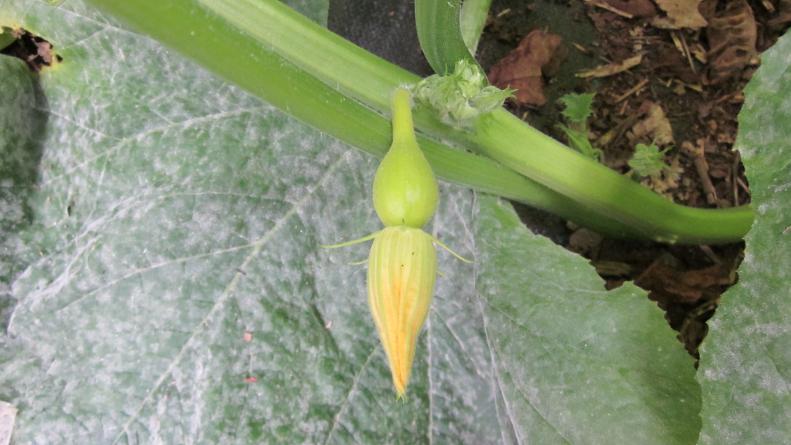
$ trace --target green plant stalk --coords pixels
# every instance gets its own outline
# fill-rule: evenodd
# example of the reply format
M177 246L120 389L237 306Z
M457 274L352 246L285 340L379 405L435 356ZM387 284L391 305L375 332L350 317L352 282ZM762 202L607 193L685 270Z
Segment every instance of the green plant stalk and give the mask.
M641 186L568 148L515 118L503 109L481 122L475 132L462 132L451 129L438 122L434 117L416 111L415 118L418 128L436 137L447 139L496 159L505 165L573 199L582 205L629 225L643 237L660 241L680 243L721 243L740 240L752 225L753 213L749 206L719 210L691 208L675 204ZM366 87L380 87L388 81L398 83L409 82L408 75L398 68L314 24L286 7L265 2L266 20L276 22L278 26L268 27L268 33L285 37L288 33L302 34L303 30L310 29L307 38L317 37L311 45L299 44L312 47L310 55L302 51L291 53L287 43L279 43L277 37L270 42L289 59L311 71L321 72L321 66L336 58L344 58L344 63L326 80L349 92L363 102L381 109L388 105L384 95ZM452 39L459 34L446 33L434 34L427 33L425 38ZM455 45L455 54L443 55L448 58L465 57L467 53Z
M345 95L353 98L384 115L389 112L390 92L398 87L418 83L420 77L361 48L305 17L277 0L191 0L196 4L227 20L235 28L249 35L300 68L323 81ZM415 109L414 116L419 130L440 140L460 142L464 145L464 136L449 130L431 109ZM151 0L137 0L132 3L142 6ZM88 0L97 4L101 2Z
M680 241L680 233L707 235L726 238L729 231L744 222L741 209L705 210L676 205L667 205L665 199L643 187L635 186L627 177L620 175L614 177L612 171L597 162L580 162L581 154L568 149L553 139L533 129L502 109L481 118L471 138L478 141L480 151L536 181L580 202L593 203L593 208L604 210L617 219L644 230L658 241L673 243ZM432 14L416 15L417 28L425 30L420 40L421 47L435 49L424 52L432 65L446 64L450 61L466 59L469 55L466 48L460 49L464 44L460 28L445 25L457 13L453 2L436 2L429 0L416 0L416 5L432 3ZM720 223L712 227L706 227L708 218L714 212ZM653 212L653 218L643 221L644 214L642 206ZM503 135L514 136L518 144L503 139ZM528 141L528 146L545 148L528 150L521 148ZM591 188L587 187L590 181L600 186ZM744 233L749 229L749 225L745 224Z
M701 209L674 204L647 188L632 181L628 177L615 173L604 165L586 159L580 154L569 149L543 133L526 130L524 123L506 111L497 111L482 119L473 137L483 148L481 152L527 176L579 202L584 202L596 209L640 231L644 235L656 241L671 243L722 243L736 241L749 231L753 218L752 209L746 206L723 209ZM556 146L555 150L537 150L525 149L524 145L549 147ZM503 135L508 135L513 139L509 141Z
M438 138L445 139L488 155L507 166L563 194L574 198L580 205L609 218L619 219L645 238L678 243L720 243L740 240L752 225L753 211L748 206L725 210L694 209L674 204L622 176L582 156L515 118L504 110L494 112L488 122L496 122L500 128L519 129L519 135L513 133L497 134L487 130L482 134L456 131L444 125L428 110L417 110L414 115L418 129ZM204 4L270 45L287 59L369 106L384 111L388 106L388 92L399 85L415 83L417 77L360 48L312 22L279 2L244 0L200 0ZM596 174L588 177L587 170L592 169ZM610 190L620 190L619 194L610 194ZM292 35L300 35L302 39L292 39ZM625 199L620 198L623 193L630 195ZM268 24L259 26L255 22Z
M475 54L479 43L480 37L485 26L488 14L491 4L491 0L463 0L460 18L460 29L464 43L471 54Z
M111 0L89 0L105 11L122 18L136 28L179 50L212 71L301 120L362 150L379 157L383 157L391 143L391 124L389 119L346 97L279 56L258 40L240 31L221 17L199 6L192 0L118 2ZM510 170L487 158L450 148L430 139L418 135L418 141L437 175L448 181L518 201L553 212L606 233L624 236L635 236L631 228L578 206L575 202Z
M309 72L342 93L353 97L385 115L390 93L397 85L410 84L418 80L416 76L371 54L312 22L277 1L229 0L182 0L162 6L151 0L116 2L109 0L89 0L94 4L132 23L137 27L198 60L214 71L223 73L232 70L221 66L214 59L221 58L235 70L248 65L245 76L272 75L272 68L265 74L251 57L229 61L212 48L206 48L189 33L218 32L211 27L223 17L223 27L232 31L220 37L226 39L252 38L260 46L274 51L303 71ZM418 129L435 137L453 141L486 154L576 200L580 213L573 219L591 227L593 221L581 220L582 214L597 213L600 220L620 219L619 229L604 231L614 235L618 232L630 235L637 233L649 238L688 243L711 243L736 241L746 233L752 221L752 211L748 208L719 211L685 208L671 203L610 170L596 172L595 179L587 174L588 169L597 164L583 158L567 148L517 120L504 111L495 112L487 119L488 125L509 131L505 134L496 134L486 127L472 133L456 131L441 124L433 113L425 110L414 113ZM174 18L170 21L158 19L160 14L171 14L179 9L183 11L201 11L198 15ZM335 135L356 145L352 128L360 128L349 122L351 130ZM622 199L620 194L631 186L630 194L642 197L653 195L648 200ZM291 100L303 92L294 86L298 79L290 79ZM311 123L330 117L313 115L300 117ZM292 106L285 105L255 92L290 113ZM249 79L242 78L234 82L252 91ZM553 166L554 161L564 162Z
M417 26L417 34L422 49L429 63L436 73L444 75L452 71L458 60L465 59L482 71L478 63L474 58L461 38L449 38L453 36L461 36L460 23L461 0L415 0L415 14Z

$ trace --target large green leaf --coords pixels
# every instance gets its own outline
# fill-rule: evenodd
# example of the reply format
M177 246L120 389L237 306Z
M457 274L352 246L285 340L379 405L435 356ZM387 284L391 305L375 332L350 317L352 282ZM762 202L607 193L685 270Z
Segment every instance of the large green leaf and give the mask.
M614 292L604 293L600 279L585 261L524 228L511 208L484 197L477 220L479 289L485 305L483 318L488 328L494 366L500 373L500 386L505 396L505 404L512 414L514 432L518 443L618 443L663 444L692 443L698 436L700 396L689 357L680 348L657 308L645 298L644 292L632 285L626 285Z
M791 35L787 35L762 56L762 65L744 91L747 98L739 119L740 130L736 145L742 154L751 186L753 204L757 209L757 218L746 240L745 258L740 270L740 282L724 295L702 350L699 377L702 385L704 426L701 436L701 444L787 444L791 438L791 292L789 288L789 272L791 268L791 131Z
M35 183L38 159L41 154L41 133L46 123L46 115L43 111L43 97L37 89L31 72L21 60L0 55L0 71L3 85L0 89L0 102L4 109L0 114L0 327L5 327L13 302L9 282L19 271L29 253L24 250L19 234L30 221L31 217L26 201Z
M1 342L0 398L18 407L15 443L575 443L694 443L699 427L699 394L691 363L654 304L632 285L608 294L588 263L524 229L507 203L443 185L442 204L430 230L476 262L469 266L441 253L437 295L419 346L407 398L397 402L365 301L364 267L350 264L367 256L365 246L327 252L317 245L361 236L378 228L368 192L376 162L295 121L74 0L55 8L27 0L0 1L7 15L53 40L66 62L40 76L40 88L47 102L18 105L46 112L44 127L35 133L42 151L36 162L35 186L21 196L30 210L31 223L6 229L21 245L8 287L17 303ZM13 61L0 65L3 80L21 66ZM323 10L305 1L302 9L321 19ZM6 120L19 110L4 103L0 112Z

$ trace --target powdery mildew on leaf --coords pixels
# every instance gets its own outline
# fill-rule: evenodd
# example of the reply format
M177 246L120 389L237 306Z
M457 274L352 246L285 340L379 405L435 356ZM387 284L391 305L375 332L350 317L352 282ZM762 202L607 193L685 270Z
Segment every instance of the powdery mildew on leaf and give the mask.
M36 190L28 199L36 221L20 236L36 255L10 285L18 301L7 333L0 338L0 397L19 407L14 443L611 443L613 438L636 443L690 443L697 431L697 395L689 360L661 318L661 312L632 287L609 295L586 262L525 231L511 210L491 198L478 199L470 192L443 185L441 204L430 231L476 262L468 266L440 252L436 297L418 347L409 391L403 403L395 399L387 365L366 306L364 267L349 264L367 257L367 245L327 252L317 245L361 236L378 229L369 194L375 162L281 114L74 0L53 9L38 1L0 0L0 5L34 29L46 29L67 62L41 77L48 113Z
M438 436L450 441L481 443L495 431L492 386L478 384L488 376L477 325L449 307L441 307L421 341L413 384L405 404L394 399L387 366L365 304L364 268L347 264L367 256L366 248L328 252L317 245L368 233L378 228L368 196L375 163L198 70L195 66L72 0L56 10L38 2L15 1L2 4L32 28L49 30L67 62L41 78L48 103L48 121L35 194L29 198L38 224L24 234L40 255L13 282L13 295L19 299L1 352L10 359L0 372L1 397L21 402L15 443L111 443L144 442L273 443L424 442ZM445 207L433 229L451 242L473 236L457 223L454 211L469 216L471 193L447 191ZM441 257L441 268L454 282L440 280L439 292L451 294L456 307L474 297L474 280L452 260Z
M0 111L0 329L4 329L14 302L11 294L10 281L35 254L25 248L19 234L31 221L30 208L26 205L26 201L33 189L36 179L36 172L41 150L39 134L46 123L45 113L39 110L44 98L37 89L33 76L21 60L5 56L0 56L0 76L3 80L3 87L0 91L0 103L3 107Z
M600 280L584 259L556 247L552 242L525 229L512 209L490 198L483 198L476 223L479 274L478 288L504 407L501 415L508 420L518 443L595 443L686 444L694 442L698 434L700 398L690 357L683 351L656 305L645 298L644 292L629 284L607 293Z
M10 445L16 418L17 409L14 406L0 400L0 445Z
M787 277L791 268L791 209L791 144L791 36L787 35L762 56L762 65L745 90L746 101L740 116L740 130L736 145L742 154L750 181L753 204L756 208L756 220L746 239L745 259L739 270L739 283L725 294L715 316L710 323L710 331L702 347L699 377L703 392L703 412L704 424L700 440L701 444L740 444L747 443L778 444L787 443L791 432L791 299Z

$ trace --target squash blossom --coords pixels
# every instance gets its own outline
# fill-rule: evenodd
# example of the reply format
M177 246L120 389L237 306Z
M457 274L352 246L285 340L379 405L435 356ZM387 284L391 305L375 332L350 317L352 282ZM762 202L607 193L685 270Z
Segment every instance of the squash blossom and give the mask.
M432 237L420 229L406 226L392 226L384 229L376 237L371 248L368 263L368 301L372 315L390 366L394 386L399 397L403 395L408 384L418 336L428 314L436 278L437 262Z
M438 185L431 168L417 143L412 120L410 94L406 89L396 89L392 101L393 143L378 167L373 184L373 203L378 216L386 228L361 239L326 247L341 247L373 239L368 261L368 301L373 319L389 363L395 389L399 397L403 396L409 381L418 336L428 314L437 272L437 259L434 244L445 245L421 229L434 215L438 202Z

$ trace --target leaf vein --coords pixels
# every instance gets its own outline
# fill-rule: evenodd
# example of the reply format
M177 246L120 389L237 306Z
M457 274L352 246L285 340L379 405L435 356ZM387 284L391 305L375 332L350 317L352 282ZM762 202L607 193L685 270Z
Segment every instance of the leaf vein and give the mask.
M300 208L312 199L314 192L329 178L334 174L339 165L346 161L346 152L333 163L312 189L307 192L299 202L292 206L290 210L277 221L272 228L259 238L253 245L252 251L247 255L239 266L235 268L236 272L231 280L207 314L193 329L191 334L165 370L155 382L134 412L124 424L112 443L117 444L125 434L129 435L129 428L139 417L144 407L154 399L154 395L183 359L187 351L193 344L198 335L208 325L212 318L225 304L235 291L238 283L244 274L240 271L245 269L262 250L265 245L277 234L293 216L298 214Z
M489 350L493 373L492 385L494 391L499 391L505 407L507 419L518 445L523 443L518 430L516 428L516 423L508 401L502 388L500 373L498 364L495 355L494 347L489 334L487 317L486 317L483 305L483 300L478 291L479 262L477 245L475 236L471 236L471 252L473 263L473 284L472 288L474 292L477 305L482 321L485 341ZM471 218L473 221L476 217L475 210L477 207L478 194L474 192ZM507 444L505 436L505 431L501 428L501 439L503 444ZM495 408L499 418L501 413L495 397Z
M51 110L43 110L54 116L80 128L87 130L111 139L115 139L117 143L100 153L90 157L68 169L59 175L41 180L40 187L70 176L75 172L96 161L102 158L113 154L123 148L126 144L154 134L161 133L176 128L187 128L194 125L236 117L243 114L256 112L262 106L256 106L235 110L218 112L173 123L169 123L149 129L139 133L121 138L105 134L99 130L86 127L62 114Z
M329 431L324 441L324 445L328 444L340 422L340 419L349 403L352 394L356 388L359 381L363 373L377 349L377 347L373 347L367 357L355 375L352 381L352 384L346 394L339 408L333 418L334 419Z

